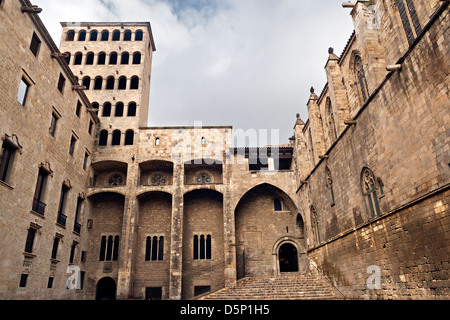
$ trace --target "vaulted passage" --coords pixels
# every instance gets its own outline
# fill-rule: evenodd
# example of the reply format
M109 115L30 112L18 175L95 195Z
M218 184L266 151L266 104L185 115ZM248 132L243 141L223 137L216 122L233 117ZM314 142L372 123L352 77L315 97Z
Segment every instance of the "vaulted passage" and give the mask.
M116 283L113 278L108 277L104 277L98 281L96 291L96 300L115 300L116 298Z

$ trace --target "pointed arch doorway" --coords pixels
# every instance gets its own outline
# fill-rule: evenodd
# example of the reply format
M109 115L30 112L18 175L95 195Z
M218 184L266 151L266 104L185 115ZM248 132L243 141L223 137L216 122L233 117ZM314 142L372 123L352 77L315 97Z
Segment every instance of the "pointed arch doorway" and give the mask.
M286 244L281 245L278 252L279 268L279 269L281 273L290 272L297 272L299 271L298 262L298 254L297 249L293 244L289 243L284 243Z

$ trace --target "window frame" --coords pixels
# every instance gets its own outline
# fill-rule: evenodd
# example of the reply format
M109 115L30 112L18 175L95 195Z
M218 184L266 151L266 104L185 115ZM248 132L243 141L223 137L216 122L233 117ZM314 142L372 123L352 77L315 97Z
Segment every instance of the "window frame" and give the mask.
M30 46L30 50L36 58L39 54L42 42L38 35L33 30L32 40L31 38Z

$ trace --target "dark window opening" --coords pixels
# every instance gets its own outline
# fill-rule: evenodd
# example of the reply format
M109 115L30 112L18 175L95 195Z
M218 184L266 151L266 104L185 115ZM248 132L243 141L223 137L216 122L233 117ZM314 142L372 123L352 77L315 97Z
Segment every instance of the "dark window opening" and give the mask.
M27 284L28 274L21 274L20 283L19 282L19 287L26 287Z
M105 31L102 31L101 37L101 41L108 41L109 39L109 31L107 30L103 30Z
M122 52L121 59L121 64L124 65L128 65L129 63L129 54L128 52L124 52L123 54Z
M26 240L25 248L24 252L28 253L32 253L33 251L33 247L36 233L36 229L30 227L28 230L28 232Z
M139 65L141 62L141 53L139 52L137 52L133 54L133 65Z
M70 255L69 259L69 263L73 263L74 261L75 253L77 245L76 243L73 243L71 247Z
M31 39L30 49L34 56L37 56L41 43L41 41L35 32L33 32L32 41Z
M56 259L57 258L58 250L60 239L59 237L55 237L53 243L51 258L54 259Z
M130 87L131 90L135 90L139 89L139 78L136 76L135 76L131 78L131 82Z
M50 126L49 129L49 133L53 136L55 136L58 119L58 116L54 113L52 113L51 118Z
M74 61L74 65L81 65L82 63L82 53L76 53L75 56Z
M73 136L72 135L70 143L69 153L72 157L74 155L75 147L77 139Z
M58 82L58 86L57 86L59 91L62 93L63 93L64 88L66 80L62 74L60 74Z
M126 88L127 80L125 76L123 76L119 78L119 82L118 87L119 90L125 90Z
M203 235L197 236L199 235L194 235L193 244L193 256L194 260L199 260L197 259L203 260L207 259L208 260L212 259L211 254L211 235L206 235L208 236Z
M75 35L75 31L73 30L69 30L66 35L66 41L74 41Z
M93 65L94 63L94 53L88 53L86 59L86 65Z
M65 56L66 55L64 58L65 62L68 64L70 64L71 55L70 52L65 52Z
M116 52L112 52L110 55L110 57L109 64L112 65L116 65L117 63L118 56Z
M278 199L274 199L274 211L282 211L282 205L280 200Z
M119 130L115 130L114 132L113 130L112 139L112 145L115 146L120 145L121 135L121 131Z
M103 52L102 52L98 54L98 59L97 64L100 65L105 65L106 61L106 54Z
M7 183L10 181L14 160L16 153L16 148L5 140L2 145L1 149L0 160L0 180Z
M120 31L116 30L114 31L113 32L112 41L119 41L120 39Z
M106 83L106 90L113 90L114 88L115 81L114 77L111 76L107 78Z
M48 281L47 288L49 288L49 289L53 287L53 283L54 277L49 277Z
M43 201L45 194L47 181L48 179L48 174L45 170L41 169L40 168L39 172L35 190L33 201L32 211L33 211L42 215L44 215L46 205Z
M77 117L80 117L81 116L82 104L79 100L77 103L76 109L76 113Z
M128 130L127 132L126 130L125 139L125 145L133 145L134 141L134 131L132 130Z
M123 116L124 108L124 104L122 102L118 102L116 105L115 110L115 117L121 117Z
M90 33L90 41L97 41L98 35L98 31L96 30L92 30Z
M108 135L108 131L106 130L102 130L100 133L99 142L99 146L105 146L107 145Z
M141 30L137 30L135 33L135 41L142 41L143 39L143 32Z
M130 102L132 103L129 103L128 107L128 111L127 116L136 116L136 110L137 106L135 102Z
M194 286L194 296L196 296L210 292L211 288L211 286Z
M106 102L103 106L103 111L102 116L105 117L110 117L111 115L111 109L112 107L110 102Z
M145 300L162 300L162 288L160 287L149 287L145 288Z
M84 30L80 30L78 34L78 41L85 41L86 39L86 31Z
M85 77L84 79L83 77L82 85L86 87L87 91L88 90L90 89L91 79L90 77Z
M131 41L132 33L130 30L125 30L124 35L124 41Z
M95 77L94 86L94 90L100 90L102 89L103 79L102 77L97 77L96 79Z

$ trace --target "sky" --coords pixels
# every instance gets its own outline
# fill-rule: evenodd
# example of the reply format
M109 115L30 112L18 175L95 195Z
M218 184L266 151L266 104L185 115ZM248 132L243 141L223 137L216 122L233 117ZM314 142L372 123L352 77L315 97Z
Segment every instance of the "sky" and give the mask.
M306 105L312 85L318 95L326 83L325 64L327 60L329 46L340 56L353 30L353 25L349 10L341 7L343 0L129 0L80 0L67 2L58 0L35 0L31 2L42 8L41 18L57 45L59 45L62 29L59 23L63 22L131 22L135 21L151 23L156 49L153 56L148 126L192 126L201 122L203 126L233 126L234 131L257 132L257 138L247 142L248 146L263 146L267 144L286 144L292 135L297 112L306 123L308 116Z

